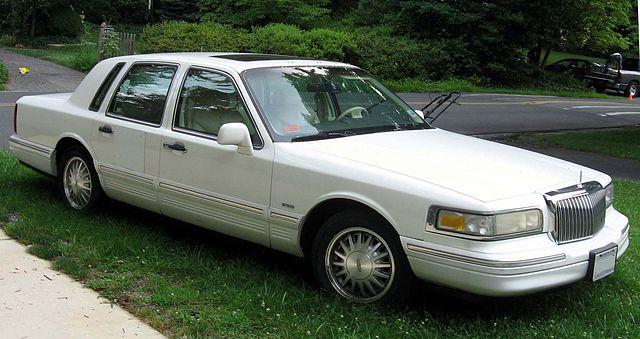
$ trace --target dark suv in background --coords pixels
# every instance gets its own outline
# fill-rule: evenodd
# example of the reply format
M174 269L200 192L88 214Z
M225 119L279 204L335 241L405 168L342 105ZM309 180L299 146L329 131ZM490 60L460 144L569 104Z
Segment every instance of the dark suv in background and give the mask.
M604 66L598 67L593 67L590 72L585 75L585 78L591 81L597 92L603 92L608 89L617 91L618 93L624 92L625 96L635 97L640 89L640 67L638 58L626 58L618 53L614 53L609 58Z

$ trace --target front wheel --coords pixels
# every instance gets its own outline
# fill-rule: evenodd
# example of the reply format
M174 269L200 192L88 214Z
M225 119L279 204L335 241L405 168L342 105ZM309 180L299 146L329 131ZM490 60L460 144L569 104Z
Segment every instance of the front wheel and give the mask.
M59 175L59 184L65 199L70 206L77 210L90 210L94 208L103 195L99 180L90 157L86 151L77 147L73 147L64 152L61 158L58 171Z
M341 296L352 301L364 303L379 301L386 303L396 303L404 300L414 281L414 277L407 260L397 235L385 221L368 213L357 211L346 211L337 214L327 220L315 238L312 250L312 268L315 277L324 289L337 292Z

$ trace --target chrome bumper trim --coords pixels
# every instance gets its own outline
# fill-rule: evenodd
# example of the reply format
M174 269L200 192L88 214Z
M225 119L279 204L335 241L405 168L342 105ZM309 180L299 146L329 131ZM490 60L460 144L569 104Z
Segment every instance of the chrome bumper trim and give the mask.
M631 224L627 223L622 230L621 233L623 235L629 230L630 226L630 225Z
M14 144L22 146L35 152L47 157L51 157L51 154L53 150L45 146L28 140L18 136L14 134L10 136L9 140L9 144Z
M566 259L566 254L558 254L537 258L513 261L499 261L482 259L435 250L412 244L406 244L409 250L442 258L459 261L471 264L493 268L518 268L560 261Z

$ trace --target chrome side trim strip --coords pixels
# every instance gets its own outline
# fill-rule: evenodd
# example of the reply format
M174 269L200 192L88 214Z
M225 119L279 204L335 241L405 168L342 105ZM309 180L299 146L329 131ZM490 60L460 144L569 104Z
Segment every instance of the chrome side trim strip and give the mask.
M29 149L36 152L41 154L49 158L54 150L44 145L39 144L20 137L14 134L10 136L9 141L10 144L13 143Z
M134 172L127 171L122 169L107 165L103 164L98 164L101 171L115 175L127 177L141 181L147 184L153 185L155 180L151 177L142 176Z
M297 224L299 222L299 218L294 217L287 215L275 212L270 212L270 217L274 219L275 219L289 223Z
M263 209L229 200L218 197L211 195L202 193L185 188L176 186L165 182L160 182L158 187L163 188L168 190L177 192L197 198L224 205L230 207L243 210L245 211L262 215L263 213Z
M412 244L407 244L407 248L412 251L447 259L465 262L466 263L493 268L518 268L560 261L566 259L566 254L558 254L544 257L513 261L498 261L482 259L435 250Z

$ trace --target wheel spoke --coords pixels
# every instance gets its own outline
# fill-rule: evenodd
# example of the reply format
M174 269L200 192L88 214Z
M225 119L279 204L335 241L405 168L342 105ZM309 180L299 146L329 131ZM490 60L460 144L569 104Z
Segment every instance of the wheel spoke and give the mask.
M373 257L372 260L375 262L379 261L379 260L388 256L388 253L384 252L386 253L381 253Z
M368 280L364 282L368 290L371 294L372 295L376 295L377 293L373 286L371 284L371 280Z

